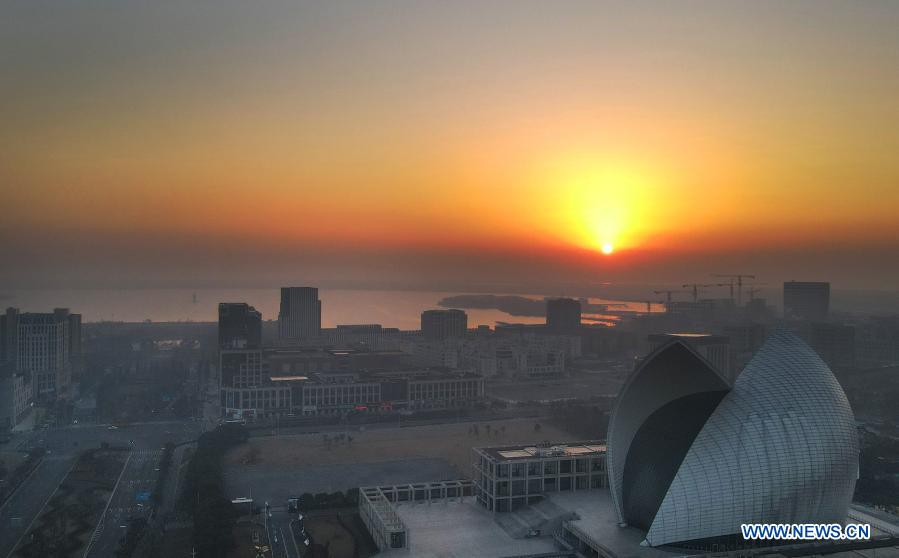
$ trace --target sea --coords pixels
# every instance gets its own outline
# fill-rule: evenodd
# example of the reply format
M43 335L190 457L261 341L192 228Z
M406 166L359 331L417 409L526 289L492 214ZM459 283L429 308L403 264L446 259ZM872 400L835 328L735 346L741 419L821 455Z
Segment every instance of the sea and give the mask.
M14 306L25 312L48 312L55 308L69 308L72 312L81 314L84 322L114 321L119 322L212 322L217 320L217 307L220 302L247 302L261 312L265 320L277 319L280 301L280 290L269 288L240 288L230 289L28 289L3 291L0 306L5 307ZM322 327L333 327L339 324L376 324L410 330L419 328L421 311L439 307L439 300L462 292L320 289L319 297L322 303ZM545 321L544 317L514 316L496 309L467 309L469 328L481 325L493 326L498 322L507 322L537 324ZM616 304L616 310L629 310L642 311L646 306L642 303L591 298L589 302L599 304ZM531 294L521 296L542 299L545 295Z
M276 288L165 288L97 289L79 288L75 289L0 289L0 309L13 306L24 312L46 312L56 308L68 308L73 312L81 314L84 322L114 321L119 322L217 322L217 305L221 302L247 302L261 312L265 320L277 320L281 292ZM456 295L477 293L453 291L325 289L318 290L322 305L322 327L333 327L339 324L376 324L403 329L417 329L420 325L420 314L424 309L440 308L439 303L443 298ZM863 291L833 290L831 308L833 312L851 312L863 315L899 315L899 291ZM470 327L481 325L493 326L498 322L538 324L545 321L544 317L512 315L497 309L466 309ZM635 298L628 300L589 297L590 304L610 304L617 311L645 312L647 307L636 289L631 295ZM585 322L613 325L619 318L614 315L584 315ZM779 306L779 293L772 288L762 292L770 303ZM558 295L508 293L535 299ZM665 311L660 300L651 305L651 312Z

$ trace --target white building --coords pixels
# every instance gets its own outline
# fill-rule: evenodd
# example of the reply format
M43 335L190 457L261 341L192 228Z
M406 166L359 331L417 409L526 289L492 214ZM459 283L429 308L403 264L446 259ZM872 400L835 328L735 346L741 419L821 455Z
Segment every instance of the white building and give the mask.
M18 373L10 373L0 379L0 431L12 429L26 417L31 408L32 394L32 383L26 374Z
M70 397L73 350L77 351L80 347L80 315L72 314L66 309L57 309L52 313L25 313L17 315L16 360L15 368L17 372L31 375L33 395L36 401L47 403Z

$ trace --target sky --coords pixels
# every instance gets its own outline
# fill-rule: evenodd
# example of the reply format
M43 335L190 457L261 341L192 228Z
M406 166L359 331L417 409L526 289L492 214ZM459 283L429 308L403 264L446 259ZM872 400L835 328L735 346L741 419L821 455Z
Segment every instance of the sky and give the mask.
M139 2L127 0L62 2L5 2L0 29L0 286L116 286L302 283L436 286L699 282L713 273L751 273L772 283L788 279L832 280L838 288L897 289L899 273L899 3L883 1L485 2Z

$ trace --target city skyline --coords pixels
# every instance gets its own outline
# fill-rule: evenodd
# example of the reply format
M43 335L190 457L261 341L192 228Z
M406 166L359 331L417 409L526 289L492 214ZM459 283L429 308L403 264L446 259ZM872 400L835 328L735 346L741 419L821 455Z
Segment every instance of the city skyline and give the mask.
M0 558L161 556L307 558L451 557L586 558L899 557L899 59L899 2L882 0L561 0L359 0L290 2L98 0L62 3L11 0L0 18L0 499Z
M364 281L471 284L525 277L534 283L564 277L573 282L690 280L714 272L750 272L781 280L832 280L838 287L887 289L899 281L899 187L896 72L898 6L879 2L696 3L689 10L662 3L482 4L396 3L251 7L197 3L189 9L126 2L73 7L15 3L1 24L5 127L0 132L0 203L7 209L0 231L0 248L8 254L0 281L9 286L109 286Z

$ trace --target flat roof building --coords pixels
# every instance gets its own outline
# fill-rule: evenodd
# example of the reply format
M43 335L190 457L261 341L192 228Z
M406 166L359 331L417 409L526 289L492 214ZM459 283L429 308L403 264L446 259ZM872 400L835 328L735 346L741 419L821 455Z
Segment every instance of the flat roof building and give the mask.
M57 308L51 313L8 313L4 317L7 321L14 314L16 327L14 343L15 349L15 368L16 372L31 375L33 399L37 402L50 404L59 399L68 399L71 394L71 379L73 358L81 351L81 314L73 314L66 308Z
M560 333L570 333L577 332L581 324L581 316L582 308L581 303L578 299L564 298L551 298L546 300L546 326L550 331Z
M478 502L491 512L509 512L540 501L547 493L594 489L607 487L606 460L606 445L600 441L585 441L554 445L524 446L507 446L484 448L474 448L472 468Z
M279 316L278 320L279 342L283 344L288 344L319 337L321 330L321 302L318 297L318 289L311 287L282 287L281 291Z
M467 315L463 310L453 309L440 310L435 309L433 310L426 310L421 313L421 327L422 335L426 340L439 341L451 338L456 338L463 337L467 331Z
M218 337L220 349L260 348L262 341L262 314L253 307L245 303L220 303L218 309Z
M440 409L470 406L485 399L485 382L483 376L468 371L413 367L408 364L407 354L397 351L380 351L292 347L270 349L226 349L219 352L220 385L222 413L225 418L250 418L289 413L306 416L343 415L352 412L390 412L401 409Z

